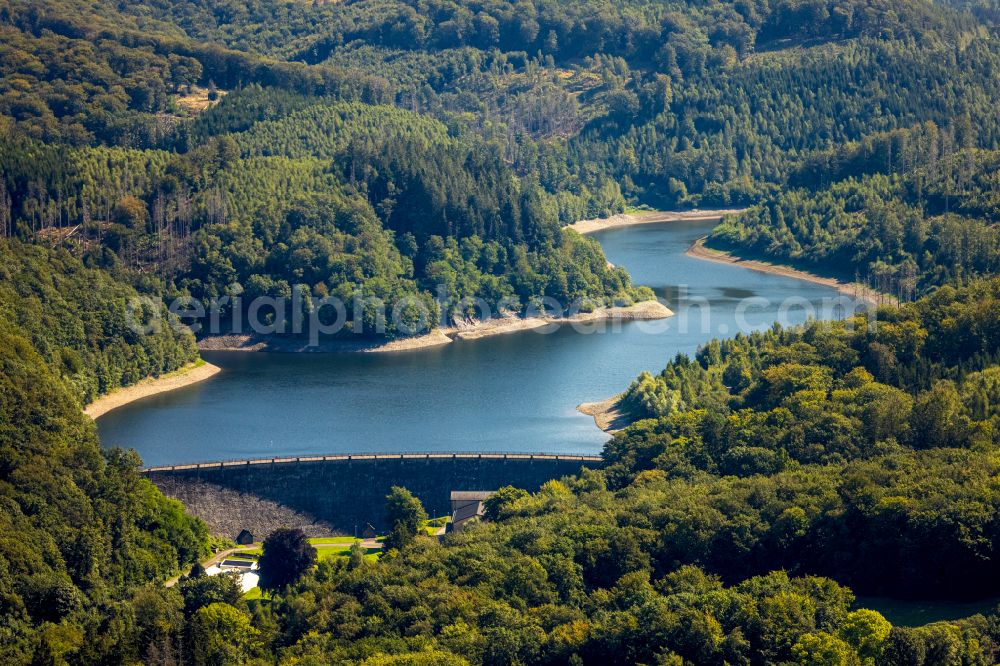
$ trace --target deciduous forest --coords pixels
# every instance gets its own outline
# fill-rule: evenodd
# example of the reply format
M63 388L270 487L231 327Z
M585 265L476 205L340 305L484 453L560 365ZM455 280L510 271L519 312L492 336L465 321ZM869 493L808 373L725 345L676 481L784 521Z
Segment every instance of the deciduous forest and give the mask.
M383 0L120 0L0 0L0 662L12 664L799 664L982 665L1000 663L1000 613L897 627L855 597L979 599L1000 596L1000 281L1000 115L1000 14L994 0L749 0L721 1ZM506 488L489 503L485 521L439 539L422 534L423 507L402 488L388 499L397 524L377 562L361 553L321 560L286 533L300 567L256 598L246 598L232 576L204 576L197 563L217 545L204 523L145 479L135 452L103 447L82 407L105 394L198 360L195 335L169 324L139 334L129 321L176 323L160 299L308 295L300 307L333 294L349 305L352 329L366 330L374 306L420 301L442 322L462 320L470 298L522 312L545 298L592 307L648 300L654 295L607 261L599 243L564 227L574 221L620 214L633 206L748 208L723 220L706 242L711 247L866 283L899 302L866 315L715 340L691 356L657 360L623 392L619 405L629 424L604 445L604 468L549 482L536 494ZM380 336L408 335L391 325Z

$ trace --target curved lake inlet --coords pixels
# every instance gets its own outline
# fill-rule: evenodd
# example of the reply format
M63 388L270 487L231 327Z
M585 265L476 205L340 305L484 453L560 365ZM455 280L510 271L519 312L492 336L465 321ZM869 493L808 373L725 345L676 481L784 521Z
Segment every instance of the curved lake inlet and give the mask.
M427 451L516 451L593 454L600 451L608 436L596 428L592 418L576 412L576 404L602 399L621 391L643 370L660 370L677 352L692 353L709 339L770 327L775 320L794 325L809 317L826 318L842 317L845 299L830 287L684 256L692 242L709 231L714 222L675 222L628 227L593 234L602 244L609 260L628 269L636 283L650 286L677 315L660 321L611 322L586 328L566 326L549 333L529 331L409 352L386 354L335 353L307 354L204 352L204 358L224 371L200 383L130 403L97 419L103 443L135 448L149 466L203 461L343 453Z

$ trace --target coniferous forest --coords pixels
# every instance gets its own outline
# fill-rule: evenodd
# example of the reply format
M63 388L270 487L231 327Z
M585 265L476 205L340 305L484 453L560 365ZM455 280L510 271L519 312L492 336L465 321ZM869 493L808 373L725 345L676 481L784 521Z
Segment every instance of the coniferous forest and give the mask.
M647 664L984 665L1000 663L1000 611L913 626L894 625L864 599L989 599L1000 595L1000 10L993 0L563 0L253 0L0 0L0 664L489 664ZM130 321L178 323L160 299L229 300L222 318L239 317L234 296L319 299L334 295L348 305L351 329L367 330L372 306L422 302L440 323L466 318L470 298L520 314L541 300L624 306L654 295L607 261L599 243L564 227L574 221L615 215L640 205L661 209L736 208L705 241L712 248L869 284L898 303L836 323L816 322L712 341L690 356L656 360L620 396L625 425L603 448L604 467L548 482L536 494L505 487L487 503L485 521L440 540L424 535L422 506L402 488L387 499L394 526L377 561L359 552L320 561L290 533L268 542L261 557L301 564L287 578L265 578L265 595L247 598L231 576L202 576L198 563L220 544L203 523L145 479L136 452L102 447L95 424L80 409L103 395L199 362L195 335L174 324L137 332ZM391 323L378 335L392 339L409 334Z

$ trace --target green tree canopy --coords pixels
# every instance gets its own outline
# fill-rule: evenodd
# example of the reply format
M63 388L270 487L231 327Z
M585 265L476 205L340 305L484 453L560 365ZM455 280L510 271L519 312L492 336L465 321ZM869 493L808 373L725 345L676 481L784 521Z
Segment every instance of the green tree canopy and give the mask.
M283 589L295 583L317 563L317 549L310 544L306 535L300 528L279 528L266 538L262 546L262 553L259 559L259 584L261 589L270 591Z

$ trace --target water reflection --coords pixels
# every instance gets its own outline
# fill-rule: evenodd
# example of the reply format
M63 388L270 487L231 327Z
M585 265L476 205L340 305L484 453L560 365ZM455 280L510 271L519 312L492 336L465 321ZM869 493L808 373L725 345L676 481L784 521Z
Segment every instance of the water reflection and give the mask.
M483 450L576 453L597 453L607 438L574 405L619 393L642 369L658 370L678 352L692 353L709 338L769 327L783 313L789 323L803 322L810 308L820 314L824 301L837 295L827 287L684 256L688 245L712 225L691 222L623 228L597 235L611 261L628 269L638 283L650 285L678 315L663 321L615 323L586 335L565 326L548 335L527 332L400 354L291 354L205 353L206 358L225 371L200 384L133 403L102 417L98 423L104 443L135 447L149 465L226 459L349 452L451 451ZM802 305L780 313L782 302Z

